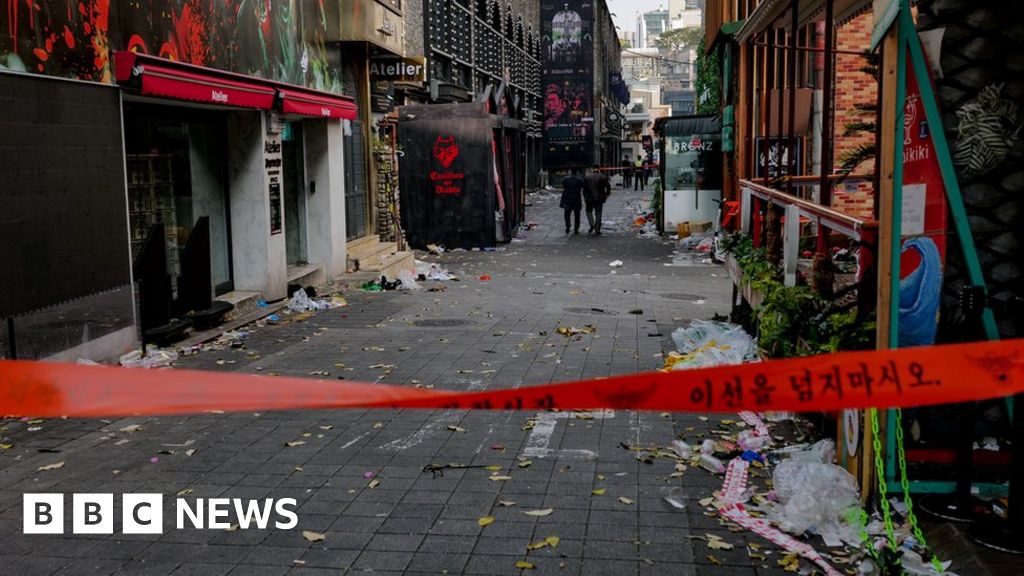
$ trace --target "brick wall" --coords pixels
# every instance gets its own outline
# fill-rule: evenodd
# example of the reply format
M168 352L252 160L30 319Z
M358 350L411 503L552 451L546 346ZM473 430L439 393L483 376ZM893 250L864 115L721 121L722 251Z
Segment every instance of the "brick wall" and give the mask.
M844 136L845 125L854 121L870 122L874 120L873 114L863 114L854 109L855 104L876 102L878 84L871 75L860 70L868 64L863 57L841 53L836 55L836 70L834 140L834 161L837 168L840 164L839 159L848 151L860 145L873 143L875 136L872 132L851 136ZM836 30L836 46L839 51L863 52L869 48L873 18L869 12L854 19ZM838 186L833 196L833 205L851 214L862 216L871 216L873 202L870 185L856 186L852 185ZM873 163L869 161L862 164L854 173L858 175L870 174L873 170Z

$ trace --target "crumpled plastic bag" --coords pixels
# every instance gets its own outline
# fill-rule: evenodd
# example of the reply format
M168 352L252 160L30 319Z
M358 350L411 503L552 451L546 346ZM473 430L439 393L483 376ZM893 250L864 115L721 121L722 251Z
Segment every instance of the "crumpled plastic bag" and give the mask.
M688 327L677 329L672 335L679 354L670 354L665 365L674 370L713 366L740 364L759 360L756 339L752 338L741 326L727 323L701 320L694 320Z
M802 534L809 531L819 535L829 541L843 541L854 545L861 540L857 523L849 521L857 516L850 514L851 509L860 509L860 503L856 479L846 470L832 463L835 456L835 445L830 441L821 441L807 450L795 453L775 467L772 477L778 504L769 510L768 517L779 524L780 528L791 533Z
M295 312L302 312L312 310L317 310L318 308L315 302L309 298L304 289L299 288L293 295L288 305L288 309Z
M167 349L158 349L154 346L149 346L144 357L141 350L134 350L120 357L119 362L122 366L129 368L160 368L167 367L179 358L179 354L173 350Z
M398 273L398 278L401 283L400 290L417 291L423 288L416 282L414 273L409 270L403 270Z

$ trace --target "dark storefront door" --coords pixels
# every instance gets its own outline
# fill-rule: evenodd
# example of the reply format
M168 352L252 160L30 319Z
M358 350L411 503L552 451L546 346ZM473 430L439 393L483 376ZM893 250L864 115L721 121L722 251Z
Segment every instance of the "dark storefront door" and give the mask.
M346 179L346 235L348 240L359 238L367 235L367 207L366 178L367 160L364 146L363 125L360 121L352 121L350 133L345 136L344 148Z
M305 177L302 122L290 122L282 140L283 180L283 192L286 245L286 260L289 265L299 265L308 263L307 247Z

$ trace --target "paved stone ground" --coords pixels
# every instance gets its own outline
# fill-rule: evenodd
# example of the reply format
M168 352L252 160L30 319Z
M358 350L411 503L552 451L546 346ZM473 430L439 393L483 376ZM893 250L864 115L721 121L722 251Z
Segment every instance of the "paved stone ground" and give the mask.
M567 413L335 410L100 420L4 421L0 441L14 446L0 451L0 573L27 576L38 574L311 575L371 572L375 574L683 574L745 576L775 571L777 554L762 562L749 559L743 539L771 546L753 536L728 532L696 502L718 488L722 480L696 468L672 480L673 462L642 463L619 444L666 445L678 434L692 436L719 426L716 418L703 422L697 415L611 412L584 417ZM671 266L672 245L661 239L639 238L622 224L631 216L626 204L642 199L639 193L615 190L604 219L620 223L599 237L564 235L556 195L534 194L529 218L539 226L496 252L456 252L430 258L461 277L461 282L425 283L446 291L409 293L345 291L351 305L255 330L243 348L206 352L182 359L179 367L306 376L322 370L320 377L466 390L495 389L656 369L672 346L671 331L690 320L727 312L731 286L723 270L715 266ZM22 493L45 492L159 492L165 496L165 533L161 535L21 536ZM188 489L187 497L297 498L299 521L297 530L174 530L173 496ZM450 469L435 478L425 464L499 465L513 479L496 483L483 468ZM711 532L736 544L736 549L711 551L695 536ZM558 327L590 325L597 331L570 339L555 332ZM559 546L527 552L527 545L550 536L560 537ZM674 510L663 501L666 494L687 500L687 511ZM308 543L302 530L324 533L324 541ZM549 516L528 516L523 510L554 508ZM63 460L61 469L39 472L37 468ZM516 568L521 559L535 564L533 571ZM477 524L483 515L496 518L488 527ZM119 431L132 423L143 427L134 433ZM370 473L380 485L368 488ZM707 561L711 552L721 565Z

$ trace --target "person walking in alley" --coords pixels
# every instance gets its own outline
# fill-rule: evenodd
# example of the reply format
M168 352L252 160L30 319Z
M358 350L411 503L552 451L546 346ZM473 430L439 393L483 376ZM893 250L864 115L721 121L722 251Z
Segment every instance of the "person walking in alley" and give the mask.
M634 182L634 191L638 190L643 191L645 188L644 175L645 169L642 155L638 155L635 161L634 166L633 180Z
M571 230L571 217L574 216L574 233L578 235L579 231L582 205L582 196L585 186L584 179L579 176L579 169L574 168L571 174L562 180L563 189L559 206L564 210L565 226L565 231L568 235Z
M627 189L632 183L632 177L633 165L628 154L623 156L621 164L620 163L622 178L622 188Z
M584 199L586 206L586 215L590 228L588 232L597 235L601 235L601 230L603 206L611 192L611 187L609 177L599 171L599 166L595 164L592 170L585 177Z

